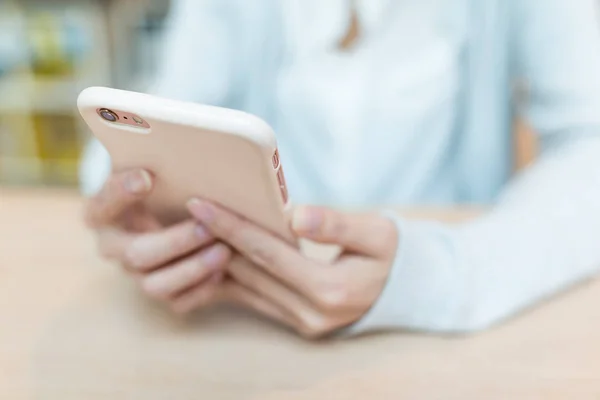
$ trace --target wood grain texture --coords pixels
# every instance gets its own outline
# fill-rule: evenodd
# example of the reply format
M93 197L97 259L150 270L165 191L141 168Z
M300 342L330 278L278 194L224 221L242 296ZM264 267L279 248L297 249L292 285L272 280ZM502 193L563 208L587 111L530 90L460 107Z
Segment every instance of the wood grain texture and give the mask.
M403 333L368 336L346 341L306 342L281 328L235 309L215 309L186 318L173 317L158 305L146 301L115 267L97 260L93 240L80 224L81 201L70 192L13 192L0 188L0 399L46 399L50 400L91 399L382 399L599 399L600 391L600 282L587 283L490 331L469 337L448 337ZM469 211L439 213L432 216L457 221L477 213Z

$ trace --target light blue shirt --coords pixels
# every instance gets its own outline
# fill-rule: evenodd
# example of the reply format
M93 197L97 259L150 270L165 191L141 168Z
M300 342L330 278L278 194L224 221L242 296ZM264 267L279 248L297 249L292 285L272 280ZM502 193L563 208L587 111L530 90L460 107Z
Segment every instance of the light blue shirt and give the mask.
M354 2L363 29L358 43L346 52L335 49L348 26L349 0L256 0L175 0L159 75L152 92L168 97L244 109L265 118L276 130L293 201L345 205L494 203L494 210L475 221L455 226L394 218L400 229L399 252L385 290L371 311L352 330L395 327L444 331L464 331L483 328L579 280L596 274L600 265L600 79L600 39L595 0L432 0L414 1L366 0ZM546 151L527 173L507 187L512 171L512 119L521 111L535 127ZM109 169L106 157L95 143L83 165L83 183L88 193L97 189ZM528 98L518 105L513 92L518 83L527 88Z

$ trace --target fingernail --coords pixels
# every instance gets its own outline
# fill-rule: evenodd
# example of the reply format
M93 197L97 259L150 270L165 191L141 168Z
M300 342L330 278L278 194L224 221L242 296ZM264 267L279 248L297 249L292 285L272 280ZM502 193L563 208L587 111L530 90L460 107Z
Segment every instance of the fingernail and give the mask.
M211 269L215 269L220 268L224 258L224 252L222 246L213 246L204 252L201 257L204 266Z
M129 174L125 182L125 186L126 190L133 194L140 194L146 192L150 190L152 185L152 179L149 173L144 170L142 170Z
M292 229L298 233L313 234L317 232L322 222L322 217L321 213L314 209L307 207L299 207L293 212L292 223Z
M193 215L200 220L204 222L209 222L213 220L215 215L213 206L209 203L196 198L190 200L187 204L188 208Z
M194 233L197 238L201 240L204 240L208 238L209 237L209 233L207 229L202 225L196 225L194 229Z

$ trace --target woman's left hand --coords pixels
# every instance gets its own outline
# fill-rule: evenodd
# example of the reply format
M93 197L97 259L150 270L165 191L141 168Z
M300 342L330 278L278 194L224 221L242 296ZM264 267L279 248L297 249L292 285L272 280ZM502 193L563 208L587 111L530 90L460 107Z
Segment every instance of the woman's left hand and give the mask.
M223 288L224 297L292 328L305 337L319 337L356 322L370 309L383 290L396 252L398 233L394 223L386 217L372 213L346 213L319 207L299 207L294 210L292 228L298 236L322 243L340 245L343 251L337 259L328 263L316 261L305 256L296 248L249 221L215 204L194 198L188 205L191 214L216 237L240 253L232 259L227 271L232 278Z

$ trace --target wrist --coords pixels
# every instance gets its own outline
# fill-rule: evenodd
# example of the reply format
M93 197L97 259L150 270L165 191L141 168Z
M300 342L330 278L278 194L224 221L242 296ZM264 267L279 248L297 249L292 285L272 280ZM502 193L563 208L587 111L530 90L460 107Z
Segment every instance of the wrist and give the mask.
M399 233L397 251L387 281L381 294L368 312L358 321L346 330L345 334L356 334L368 331L400 328L413 330L452 331L463 313L462 306L466 293L464 280L458 270L453 240L452 228L441 223L425 221L409 221L389 212L383 213L396 224Z

